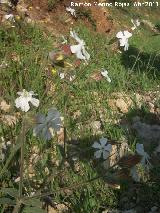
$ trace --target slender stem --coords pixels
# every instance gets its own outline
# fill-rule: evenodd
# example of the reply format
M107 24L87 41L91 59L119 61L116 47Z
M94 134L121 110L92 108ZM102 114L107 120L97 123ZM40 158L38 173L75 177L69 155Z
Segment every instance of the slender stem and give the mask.
M21 206L21 202L18 201L16 205L13 210L13 213L18 213L20 210Z
M64 127L64 156L66 159L66 127Z
M19 197L22 198L23 183L23 177L24 163L24 151L25 137L25 118L23 118L22 125L22 131L21 146L21 150L20 165L20 176L19 191Z

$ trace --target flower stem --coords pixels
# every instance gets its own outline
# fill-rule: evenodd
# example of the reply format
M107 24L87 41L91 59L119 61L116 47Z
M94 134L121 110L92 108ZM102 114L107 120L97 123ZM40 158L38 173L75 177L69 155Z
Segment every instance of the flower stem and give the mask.
M22 133L21 137L22 135L21 142L21 150L20 165L20 176L19 191L19 197L22 198L23 183L23 177L24 163L24 151L25 137L25 118L23 118L22 125Z

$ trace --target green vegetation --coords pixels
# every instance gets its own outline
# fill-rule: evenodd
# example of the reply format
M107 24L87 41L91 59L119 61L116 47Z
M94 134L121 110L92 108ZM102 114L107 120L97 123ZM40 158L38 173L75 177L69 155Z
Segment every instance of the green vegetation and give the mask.
M25 174L24 185L25 196L31 195L34 190L46 194L50 192L50 199L56 203L65 203L72 212L79 213L101 212L106 209L123 208L122 204L119 202L122 195L126 193L131 193L127 188L125 184L121 183L121 189L111 188L106 184L104 178L98 178L93 181L87 181L104 173L92 160L93 156L93 152L90 148L94 141L99 139L101 135L113 140L121 141L125 138L128 142L131 149L134 150L135 141L138 141L135 134L131 135L123 129L119 124L115 125L109 120L119 118L117 114L112 114L112 109L109 105L108 100L114 92L119 92L127 94L131 97L136 93L144 94L148 91L152 91L157 90L160 80L160 35L152 36L152 32L144 27L135 31L135 35L129 41L130 45L129 50L121 53L112 51L113 44L109 45L111 38L91 31L83 25L80 25L74 29L86 43L88 51L91 55L91 59L87 65L82 64L70 72L74 71L76 78L73 82L65 80L61 80L58 75L52 73L48 53L52 50L54 38L49 35L45 36L40 28L17 21L14 28L4 27L0 27L0 64L4 63L8 65L1 67L1 95L10 105L15 106L14 101L17 97L17 92L25 88L28 92L31 90L38 94L40 102L39 108L33 110L33 112L45 112L53 105L57 108L63 117L66 130L66 141L69 141L67 148L68 152L66 157L62 146L57 141L57 137L48 142L35 138L32 134L32 130L29 130L25 146L25 166L29 168L31 158L34 152L35 147L38 147L39 160L32 165L35 174L32 178L29 174L31 171ZM2 194L4 199L0 198L1 212L12 212L12 207L9 207L5 204L15 205L19 184L14 181L19 175L19 168L20 164L19 159L20 155L19 150L14 156L8 167L0 178L1 196ZM141 185L138 189L141 196L139 202L142 208L150 208L157 204L160 199L160 188L158 184L159 176L159 168L158 166L153 169L154 179ZM5 141L11 140L11 148L7 151L5 161L0 164L0 171L2 171L20 132L21 124L21 116L19 120L12 128L2 123L0 132ZM38 207L42 205L39 199L23 200L24 207L21 212L31 212L30 206L32 206L32 212L40 211ZM100 81L95 81L91 77L95 71L101 70L101 68L107 69L112 83L107 82L105 78ZM91 126L92 122L101 120L103 128L101 134L95 136L95 132ZM50 11L54 6L56 1L51 0L47 2ZM79 156L79 160L75 163L70 156L74 153ZM124 115L125 118L132 119L132 112ZM71 142L78 142L77 148L71 147ZM6 192L3 188L15 188L11 190ZM135 104L133 114L136 114L137 109ZM41 201L45 200L47 196L42 196ZM74 64L74 56L70 61ZM9 195L4 198L4 193ZM16 108L12 109L15 113Z

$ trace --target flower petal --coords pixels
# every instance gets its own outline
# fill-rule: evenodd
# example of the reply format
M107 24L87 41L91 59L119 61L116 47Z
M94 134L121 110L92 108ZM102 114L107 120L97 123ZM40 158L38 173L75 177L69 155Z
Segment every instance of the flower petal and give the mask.
M38 107L39 105L39 100L35 98L31 98L30 102L34 105L32 106Z
M102 150L97 150L94 154L95 158L100 158L102 153Z
M27 112L30 108L29 104L28 103L28 99L24 97L21 96L15 100L16 107L21 109L22 111Z
M113 145L109 144L103 148L105 149L103 150L110 152L112 151L112 146Z
M124 36L122 31L121 31L117 33L116 36L116 37L120 39L121 38Z
M38 124L44 124L46 120L46 116L40 113L36 116L36 120Z
M128 31L124 31L124 35L126 38L130 38L132 35L133 34Z
M140 176L139 178L138 173L136 167L134 167L136 166L132 167L130 171L130 175L131 175L134 181L139 182L140 180Z
M136 151L138 154L143 156L145 152L144 153L144 148L143 144L141 144L137 143L136 146Z
M101 145L97 142L93 142L95 143L92 145L92 147L97 149L101 149Z
M107 139L103 137L100 139L101 148L102 147L104 147L107 143Z
M109 155L109 152L104 150L103 151L103 159L107 159Z

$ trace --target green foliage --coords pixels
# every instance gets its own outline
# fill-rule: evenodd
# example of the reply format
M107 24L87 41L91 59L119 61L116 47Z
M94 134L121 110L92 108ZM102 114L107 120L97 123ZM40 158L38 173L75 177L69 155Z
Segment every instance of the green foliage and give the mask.
M66 110L65 124L67 129L67 138L76 138L80 144L77 148L76 153L81 157L78 166L78 172L73 165L74 162L64 158L64 149L54 139L47 143L32 136L32 131L30 130L27 135L27 141L25 145L25 155L26 165L30 164L29 159L32 154L32 147L37 146L40 150L38 156L42 157L34 165L35 176L31 178L27 177L24 181L25 190L24 191L25 197L20 201L18 197L17 189L20 183L15 183L13 178L19 177L19 144L15 142L20 130L20 122L11 128L4 125L1 131L0 131L4 138L11 138L16 145L7 155L7 159L2 163L0 172L1 184L0 211L6 204L13 207L21 201L22 212L30 213L34 212L46 212L41 208L42 204L41 194L36 198L28 197L33 190L41 192L50 192L50 197L51 202L63 203L64 201L70 203L70 208L72 212L97 212L105 209L106 207L115 208L119 207L119 200L121 195L121 191L107 187L103 178L83 185L76 190L76 185L98 175L102 169L97 169L95 164L91 162L92 151L89 149L94 140L98 140L99 136L94 137L95 133L90 126L91 123L102 118L103 128L103 134L112 139L120 140L125 137L129 138L130 144L133 150L136 139L134 135L127 135L122 127L107 122L113 118L112 110L108 104L108 99L113 92L124 92L132 95L136 92L144 92L149 90L153 90L159 85L159 38L150 36L144 28L141 33L137 33L130 42L131 47L129 52L120 54L116 52L111 51L112 46L108 45L110 38L93 32L81 25L77 26L78 35L85 41L92 58L87 66L82 64L75 70L77 78L73 83L66 82L65 94L61 91L64 91L64 86L58 77L47 73L51 68L47 56L52 47L54 38L49 36L46 39L40 29L23 23L18 23L15 28L4 28L0 27L0 64L4 61L9 65L5 68L2 68L1 82L2 93L2 97L13 105L16 97L16 92L24 88L29 91L32 90L37 93L40 100L40 108L36 111L45 111L53 103L62 113ZM107 69L112 80L111 85L104 79L101 81L91 81L90 76L94 72L99 70L103 67ZM146 189L151 193L152 201L149 205L151 207L154 202L154 198L158 199L160 194L156 195L160 188L155 184ZM87 17L94 25L95 23L89 12L80 10L79 17ZM142 201L147 204L146 192L142 186ZM50 10L53 9L57 1L49 0ZM55 86L56 90L49 93L48 80L50 86ZM74 189L66 190L60 190L71 186L75 185ZM136 61L138 52L141 51L139 62ZM76 117L72 116L79 110L81 115ZM49 175L44 172L47 167L49 171ZM156 172L157 181L159 177L158 172ZM57 160L61 166L56 166ZM142 116L146 113L140 112ZM138 114L135 110L134 115ZM63 105L66 100L66 106Z

